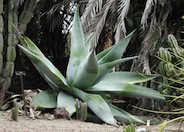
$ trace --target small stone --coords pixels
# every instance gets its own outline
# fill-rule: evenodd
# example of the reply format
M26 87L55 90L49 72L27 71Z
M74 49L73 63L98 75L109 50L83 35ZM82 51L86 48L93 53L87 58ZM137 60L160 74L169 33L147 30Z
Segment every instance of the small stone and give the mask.
M70 119L69 112L63 107L59 107L61 108L56 108L54 111L54 117L57 118L63 118Z

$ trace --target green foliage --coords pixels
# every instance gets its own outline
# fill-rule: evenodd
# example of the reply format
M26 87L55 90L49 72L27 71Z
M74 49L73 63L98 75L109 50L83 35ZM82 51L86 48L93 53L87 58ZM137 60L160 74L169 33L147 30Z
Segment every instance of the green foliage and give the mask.
M85 121L87 118L87 103L85 102L79 101L81 100L76 99L75 108L76 106L76 116L78 120Z
M17 121L18 119L18 113L19 115L18 111L19 109L18 104L16 100L13 100L13 104L14 106L11 111L12 113L11 114L11 118L13 121Z
M136 97L143 97L159 99L164 99L164 97L158 92L154 90L144 87L136 85L134 83L147 81L153 79L156 75L145 76L137 73L129 72L124 72L108 73L112 68L117 65L132 59L137 58L135 57L121 58L133 34L133 32L117 44L116 44L109 48L96 55L95 49L89 50L91 38L90 37L85 41L79 17L78 8L77 9L74 18L73 22L73 26L71 32L71 46L69 63L68 63L66 79L59 71L43 54L37 47L34 43L25 36L18 35L22 45L17 45L30 59L36 68L42 76L48 83L53 90L54 91L45 91L40 93L33 98L33 105L37 107L50 108L60 107L64 107L69 112L70 116L76 111L75 106L75 97L87 103L88 108L99 118L106 123L112 125L117 126L116 121L133 122L144 122L137 117L128 113L113 105L106 99L109 93L116 93L121 96Z
M168 124L173 122L180 121L182 124L183 119L184 121L184 116L180 116L182 117L175 118L171 120L167 121L166 119L160 126L158 132L162 132L166 126ZM179 129L178 131L180 131Z
M18 42L16 31L18 28L23 34L26 30L27 24L29 23L32 18L35 7L37 5L38 1L36 0L17 0L19 1L11 0L4 0L0 0L0 73L5 82L2 83L2 87L0 89L2 95L0 102L1 103L3 102L5 93L9 88L11 86L11 82L14 72L15 65L14 62L16 58L16 46ZM24 30L21 28L23 23L24 27ZM23 3L24 1L24 4L20 4ZM23 8L24 6L24 10ZM25 13L26 11L26 15Z
M171 105L172 103L175 107L176 105L180 107L184 106L184 85L183 81L184 75L184 66L183 68L184 60L184 49L180 47L174 35L170 34L168 36L168 42L167 40L168 47L165 48L161 47L159 48L158 55L159 59L161 60L159 64L159 73L162 75L163 79L162 83L163 84L159 85L159 91L169 97L167 99Z
M136 126L132 124L130 125L128 125L124 127L123 132L136 132Z

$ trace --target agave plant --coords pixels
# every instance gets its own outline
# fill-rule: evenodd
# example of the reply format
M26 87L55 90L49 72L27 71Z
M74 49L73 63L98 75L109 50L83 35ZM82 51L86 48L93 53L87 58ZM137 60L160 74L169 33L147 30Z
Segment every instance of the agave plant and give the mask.
M66 74L66 78L62 75L58 69L51 63L31 40L24 36L19 35L21 45L17 45L30 59L36 68L53 90L47 90L40 93L34 97L32 102L35 107L50 108L63 107L69 112L70 116L76 112L75 104L76 98L77 98L87 103L88 108L99 118L104 122L112 125L117 126L116 121L123 121L132 122L136 121L139 122L143 122L140 119L117 107L106 100L109 93L117 94L122 96L139 97L143 97L159 99L165 99L160 93L156 91L142 86L134 85L136 83L147 81L154 78L154 75L142 75L138 73L130 72L117 72L109 73L112 68L118 64L125 62L132 59L137 58L134 57L121 58L134 32L131 33L125 38L118 43L112 46L96 55L95 49L90 50L90 46L92 35L86 40L84 40L84 37L79 16L78 9L77 7L75 14L73 22L73 26L71 32L71 48L69 61Z

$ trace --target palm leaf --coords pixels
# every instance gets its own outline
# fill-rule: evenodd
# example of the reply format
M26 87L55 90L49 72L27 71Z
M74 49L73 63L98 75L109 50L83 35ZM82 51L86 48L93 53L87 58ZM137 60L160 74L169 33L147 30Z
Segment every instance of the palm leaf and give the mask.
M92 21L89 20L91 20L95 17L97 12L101 10L102 6L102 2L104 1L100 0L89 0L86 6L84 13L82 14L81 21L82 25L90 25L88 24Z
M120 41L122 38L122 36L126 36L126 29L125 22L125 18L129 10L130 2L130 0L123 0L119 2L119 6L118 11L119 14L117 22L115 28L116 29L115 38L116 43Z
M156 2L157 4L157 1L155 0L147 0L146 2L146 6L143 13L141 20L141 24L144 30L146 29L147 25L147 21L152 10L152 5L153 7Z
M92 45L91 45L93 48L96 47L99 37L106 21L106 18L108 13L111 6L115 1L113 0L107 0L107 1L103 7L96 16L93 20L94 20L90 26L92 30L93 28L94 35L93 36ZM91 30L89 31L90 33L91 31Z

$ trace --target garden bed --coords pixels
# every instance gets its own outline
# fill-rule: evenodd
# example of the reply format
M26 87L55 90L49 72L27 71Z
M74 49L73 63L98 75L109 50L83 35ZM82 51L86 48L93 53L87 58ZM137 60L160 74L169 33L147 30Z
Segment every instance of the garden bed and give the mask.
M83 122L75 120L57 119L47 120L49 119L36 119L34 120L24 116L19 116L18 121L11 121L11 117L10 113L6 112L0 112L0 132L37 132L35 131L42 132L51 132L49 131L58 132L87 132L85 131L92 132L97 132L95 131L102 132L123 132L123 126L117 127L119 128L108 125L104 124L99 124L87 122ZM180 127L180 123L171 123L173 124L168 124L165 129L165 132L178 132L179 127L180 129L180 131L184 131L184 125L181 125L181 129ZM159 125L153 125L148 128L144 126L139 126L139 128L144 128L148 129L152 132L158 132Z

